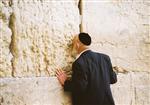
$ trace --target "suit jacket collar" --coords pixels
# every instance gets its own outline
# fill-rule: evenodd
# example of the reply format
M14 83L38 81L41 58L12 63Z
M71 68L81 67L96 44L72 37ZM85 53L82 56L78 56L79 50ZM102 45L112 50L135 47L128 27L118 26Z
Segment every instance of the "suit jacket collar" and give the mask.
M76 60L85 52L90 50L91 49L87 49L83 50L80 54L77 55Z

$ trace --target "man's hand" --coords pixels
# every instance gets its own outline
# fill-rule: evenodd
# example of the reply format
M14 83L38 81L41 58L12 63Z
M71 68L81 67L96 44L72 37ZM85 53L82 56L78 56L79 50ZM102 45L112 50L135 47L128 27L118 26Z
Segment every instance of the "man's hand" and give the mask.
M56 73L56 77L57 77L61 85L64 86L65 81L67 80L67 76L65 72L63 71L61 70L63 69L57 69Z

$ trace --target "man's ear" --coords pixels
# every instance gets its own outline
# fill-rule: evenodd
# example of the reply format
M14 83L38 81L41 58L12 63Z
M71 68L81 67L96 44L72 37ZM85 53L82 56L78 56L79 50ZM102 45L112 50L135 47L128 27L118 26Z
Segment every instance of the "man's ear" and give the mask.
M79 49L80 45L81 44L77 43L76 44L77 49Z

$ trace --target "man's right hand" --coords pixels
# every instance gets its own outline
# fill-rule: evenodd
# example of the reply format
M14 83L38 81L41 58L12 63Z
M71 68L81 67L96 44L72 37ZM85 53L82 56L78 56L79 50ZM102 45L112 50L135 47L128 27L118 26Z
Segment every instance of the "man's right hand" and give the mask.
M67 74L61 69L57 69L56 73L56 77L57 77L61 85L64 86L64 84L67 79Z

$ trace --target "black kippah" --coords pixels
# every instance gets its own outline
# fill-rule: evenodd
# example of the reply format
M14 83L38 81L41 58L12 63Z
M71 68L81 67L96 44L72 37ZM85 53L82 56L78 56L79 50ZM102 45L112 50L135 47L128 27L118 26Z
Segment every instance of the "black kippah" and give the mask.
M91 38L88 33L80 33L79 35L79 39L82 44L83 42L83 44L88 46L89 45L91 44Z

